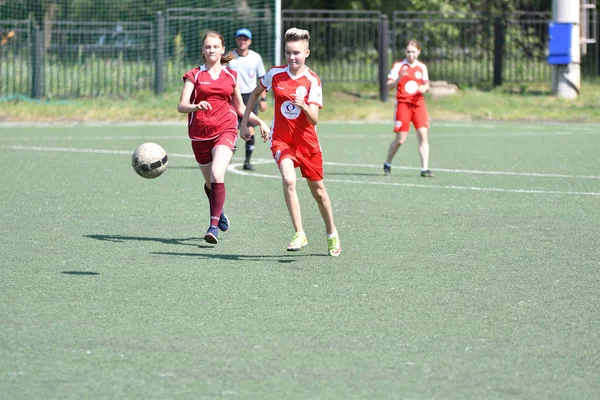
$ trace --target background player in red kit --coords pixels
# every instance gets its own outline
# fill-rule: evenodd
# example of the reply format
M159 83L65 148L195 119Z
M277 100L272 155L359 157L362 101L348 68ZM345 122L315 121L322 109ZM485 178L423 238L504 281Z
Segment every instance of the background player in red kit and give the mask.
M225 55L224 40L220 33L211 31L205 34L202 41L202 54L205 64L186 72L183 77L184 83L178 107L179 113L188 113L188 133L196 160L203 174L205 182L204 188L210 204L210 226L204 238L208 243L218 243L218 229L225 231L229 229L229 221L223 210L226 194L224 183L224 177L232 156L237 137L238 115L243 116L246 110L239 89L236 72L230 70L224 65L234 57L230 55ZM268 134L269 126L254 114L249 112L248 120L261 126L262 135Z
M395 62L389 74L387 83L389 88L396 88L396 97L397 101L394 130L396 137L390 144L387 157L384 166L384 174L388 176L391 172L392 160L401 145L405 142L412 122L416 130L419 143L418 149L421 161L421 177L434 177L428 166L429 160L429 144L428 139L429 119L423 94L430 90L428 72L425 65L417 60L421 50L419 43L415 40L410 40L407 44L405 51L406 59Z
M247 127L250 112L259 96L265 90L273 90L274 102L274 120L270 137L272 153L281 173L285 199L295 232L287 248L290 251L296 251L307 245L307 239L303 228L299 201L296 190L296 167L300 167L302 176L306 178L312 194L317 203L326 227L329 255L338 256L341 252L341 243L334 222L331 202L323 182L323 164L322 153L316 130L319 110L322 106L322 87L319 77L305 65L305 60L309 55L309 31L292 28L285 33L285 54L288 65L272 67L260 81L260 85L250 95L241 128L242 137L246 139L250 137ZM269 135L263 131L262 137L266 140Z

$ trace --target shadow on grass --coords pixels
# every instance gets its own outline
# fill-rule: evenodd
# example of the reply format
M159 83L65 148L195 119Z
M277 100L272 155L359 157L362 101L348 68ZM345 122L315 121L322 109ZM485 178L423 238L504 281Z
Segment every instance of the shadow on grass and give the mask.
M112 235L83 235L85 237L93 239L113 242L136 241L146 241L157 242L166 244L170 244L190 246L198 246L198 243L190 243L190 241L198 241L204 239L196 237L184 238L169 238L147 237L134 236ZM200 246L198 247L211 248L211 246Z
M92 275L100 275L100 273L91 271L62 271L61 274L72 275L88 276Z
M175 166L169 165L168 169L185 169L190 170L188 169L198 170L199 172L200 168L197 166Z
M199 257L211 259L233 260L246 261L262 261L270 259L278 259L277 261L281 263L290 263L295 262L298 257L329 257L325 254L315 254L297 253L281 255L255 255L233 254L218 254L196 253L162 252L154 252L150 254L173 256L180 256ZM83 235L85 237L97 240L102 240L112 242L137 241L148 241L174 245L192 246L202 249L214 249L215 245L209 245L205 244L204 239L196 237L186 238L173 238L169 239L165 238L116 235ZM77 271L66 271L62 273L70 273L75 275ZM87 273L80 271L82 276ZM203 244L198 244L199 241Z
M184 256L191 257L197 257L209 259L216 259L234 261L262 261L275 259L280 263L291 263L297 261L297 258L302 257L329 257L325 254L299 254L299 253L280 255L253 255L231 254L218 254L196 253L197 254L189 253L167 252L152 252L151 254L159 255L176 256L180 257Z
M384 176L383 173L371 173L351 172L326 172L326 176L334 175L351 176Z

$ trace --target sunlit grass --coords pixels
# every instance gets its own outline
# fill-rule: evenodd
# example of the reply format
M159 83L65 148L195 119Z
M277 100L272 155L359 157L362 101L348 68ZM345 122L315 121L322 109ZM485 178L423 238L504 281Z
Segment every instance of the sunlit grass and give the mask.
M534 84L508 84L490 91L484 91L473 88L460 88L457 94L437 98L427 95L428 108L432 120L450 120L565 121L600 123L600 80L582 82L581 96L573 100L563 99L552 95L550 82ZM24 100L3 101L0 110L0 121L145 121L171 121L185 118L176 110L181 88L175 85L169 87L162 95L156 95L149 89L123 99L97 98L86 98L63 101L45 101L35 102ZM347 120L386 121L391 120L394 106L394 94L390 91L387 103L379 101L379 88L373 84L324 83L324 107L320 114L320 120ZM260 114L267 122L272 119L272 102L270 98L268 111Z

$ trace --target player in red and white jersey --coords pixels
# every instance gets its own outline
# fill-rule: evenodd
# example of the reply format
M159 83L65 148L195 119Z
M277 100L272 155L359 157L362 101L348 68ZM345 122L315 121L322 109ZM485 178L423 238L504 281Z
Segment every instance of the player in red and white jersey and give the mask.
M204 190L209 199L210 211L210 226L204 238L208 243L218 243L218 229L225 231L229 229L229 221L223 210L225 199L224 177L232 157L237 135L238 115L243 116L246 109L243 102L238 84L236 72L230 70L224 65L234 57L230 55L225 55L224 40L220 33L211 31L206 33L202 41L202 54L205 64L186 72L183 77L184 83L178 107L179 113L188 113L188 132L196 160L199 165L205 180ZM269 126L253 113L249 113L249 120L256 124L260 124L263 136L269 133Z
M390 175L392 160L399 148L406 140L410 127L411 121L417 132L419 144L419 152L421 160L421 177L434 177L428 166L429 160L429 144L428 140L429 118L423 94L430 90L428 72L425 64L418 61L421 49L417 40L409 40L405 50L406 59L395 62L388 76L388 87L396 90L396 99L395 122L394 131L396 136L389 146L388 153L384 166L384 175Z
M281 173L285 200L295 232L293 237L287 248L290 252L299 250L308 244L303 227L300 206L296 190L296 172L294 168L299 167L303 177L305 177L312 194L317 203L326 228L329 255L338 256L341 252L341 245L334 221L330 198L325 188L324 181L322 150L317 135L318 114L323 105L321 83L319 77L305 65L305 59L310 55L309 44L310 35L308 31L291 27L285 34L285 54L288 65L272 67L261 80L260 85L251 94L246 105L247 109L241 124L241 132L243 139L250 136L246 125L250 112L263 90L273 91L274 103L274 118L270 135L264 134L263 139L270 139L272 153Z

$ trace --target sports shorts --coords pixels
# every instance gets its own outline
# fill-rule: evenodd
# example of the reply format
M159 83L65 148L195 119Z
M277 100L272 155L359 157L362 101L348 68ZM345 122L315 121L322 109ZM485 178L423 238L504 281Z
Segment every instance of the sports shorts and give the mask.
M192 140L191 144L197 163L201 166L203 166L211 164L213 159L213 151L216 147L225 146L231 150L234 151L235 144L237 139L237 131L227 131L216 137L208 140Z
M281 141L272 141L271 150L278 167L283 159L290 158L294 163L295 168L299 167L303 177L310 181L319 181L324 179L322 152L308 153L299 152L294 148L290 146L286 143Z
M396 109L394 131L395 133L402 132L408 132L410 129L410 123L412 123L417 130L421 128L429 128L429 119L427 109L425 105L416 105L409 103L401 103L397 103Z

